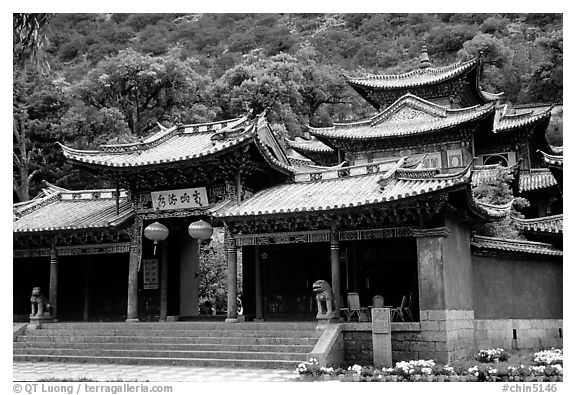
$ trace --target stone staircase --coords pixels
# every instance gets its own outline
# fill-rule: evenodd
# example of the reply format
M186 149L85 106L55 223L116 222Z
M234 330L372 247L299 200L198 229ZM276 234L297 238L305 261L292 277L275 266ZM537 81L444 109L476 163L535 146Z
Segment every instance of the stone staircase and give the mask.
M323 331L315 331L315 322L248 322L235 324L218 322L173 322L169 323L56 323L42 324L41 329L33 330L27 329L23 335L17 336L13 344L13 361L43 361L163 365L240 367L294 369L298 363L307 359Z

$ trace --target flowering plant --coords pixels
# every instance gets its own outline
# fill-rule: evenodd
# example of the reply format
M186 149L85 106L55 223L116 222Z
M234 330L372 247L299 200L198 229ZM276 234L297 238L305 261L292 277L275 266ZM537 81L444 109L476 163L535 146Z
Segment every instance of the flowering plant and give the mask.
M302 362L297 365L296 372L297 373L301 375L321 375L322 373L322 369L324 369L319 366L318 360L314 358L310 358L309 361L303 362Z
M563 364L563 350L554 348L550 348L552 349L535 352L533 360L536 365L546 365Z
M505 350L501 348L493 349L480 350L476 357L477 361L484 363L488 363L496 361L504 362L508 359L510 355Z
M351 373L359 375L362 373L362 369L363 369L361 365L355 364L353 366L349 366L348 369Z

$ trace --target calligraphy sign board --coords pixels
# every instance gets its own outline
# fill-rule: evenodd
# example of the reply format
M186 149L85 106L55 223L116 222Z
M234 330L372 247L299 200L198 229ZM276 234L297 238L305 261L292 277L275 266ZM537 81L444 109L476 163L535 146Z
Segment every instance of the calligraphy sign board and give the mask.
M202 187L200 188L193 188L174 190L151 192L152 204L152 208L160 210L195 208L208 206L209 204L207 196L206 188Z
M374 333L385 334L390 333L390 308L371 308L372 318L372 332Z
M143 264L144 270L143 275L144 289L158 289L159 285L159 270L158 259L144 259Z

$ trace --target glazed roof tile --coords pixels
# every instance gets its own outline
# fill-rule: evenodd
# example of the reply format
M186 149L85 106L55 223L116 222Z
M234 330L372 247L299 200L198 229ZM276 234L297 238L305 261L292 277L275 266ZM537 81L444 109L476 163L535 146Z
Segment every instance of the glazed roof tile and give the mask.
M540 169L532 169L528 172L521 172L519 178L519 192L525 192L538 190L555 186L557 185L557 181L552 174L549 169L545 168Z
M200 158L214 154L239 144L253 137L254 129L249 127L247 123L247 116L226 121L173 127L168 129L162 130L140 143L111 145L103 145L100 150L79 150L61 145L64 155L68 159L83 163L114 167L134 167ZM224 138L224 134L230 132L229 136Z
M305 212L317 212L383 203L443 190L468 183L470 176L470 168L456 174L438 174L433 170L413 170L399 169L404 160L396 162L385 162L376 169L371 165L357 166L326 171L290 184L279 185L259 192L240 204L229 206L215 213L215 217L238 217Z
M521 219L515 218L514 220L522 231L543 233L560 234L560 236L563 232L563 213L558 215L548 216L539 218L529 219Z
M535 123L550 117L553 106L549 105L543 106L526 107L518 108L510 107L506 105L496 107L496 113L494 119L493 131L496 133L518 128Z
M462 75L474 69L479 65L475 58L468 61L440 67L436 67L420 68L406 73L394 75L368 75L365 77L356 78L344 75L348 83L354 86L365 87L380 89L395 89L406 88L436 84Z
M134 209L132 203L128 201L126 191L121 191L119 202L119 213L116 215L116 207L115 190L107 190L63 191L55 191L40 198L31 200L28 205L14 205L13 233L73 230L96 228L106 228L120 225L129 219L134 215Z
M554 256L563 256L563 251L550 244L538 242L525 241L521 240L505 239L481 236L473 236L471 243L472 247L479 249L488 250L503 251L515 253L523 253L543 255Z
M371 118L359 122L343 123L336 123L331 127L320 128L308 127L312 135L322 138L357 139L367 140L371 139L392 138L426 133L437 130L449 128L486 117L493 113L495 107L494 103L485 104L461 109L450 109L440 106L411 94L405 94L387 108Z

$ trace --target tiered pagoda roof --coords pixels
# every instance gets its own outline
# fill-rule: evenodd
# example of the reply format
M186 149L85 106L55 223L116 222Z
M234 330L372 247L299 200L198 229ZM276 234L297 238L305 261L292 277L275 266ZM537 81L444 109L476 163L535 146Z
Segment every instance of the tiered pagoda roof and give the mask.
M244 129L248 124L248 117L243 117L219 122L180 126L175 126L161 131L139 143L108 145L102 145L99 150L79 150L67 147L61 144L65 157L70 161L97 166L120 168L137 167L170 163L203 158L224 151L241 143L253 137L253 130L248 131ZM216 135L221 135L222 139L212 138Z
M117 208L116 190L110 189L73 191L51 186L43 191L41 195L27 202L18 203L13 206L13 230L14 234L38 232L72 231L120 227L133 217L134 213L133 205L128 199L126 191L120 189Z
M163 185L189 185L196 182L206 182L214 177L227 178L239 171L250 172L254 170L261 170L286 176L290 174L290 162L267 123L264 112L254 118L244 117L218 122L189 125L178 125L161 131L141 142L130 144L104 145L98 150L79 150L61 145L65 158L76 165L101 172L106 176L132 184L131 180L137 180L136 184L148 185L152 182Z
M408 88L431 85L446 81L470 72L479 66L476 59L470 59L470 60L436 68L432 67L420 68L403 74L383 75L369 74L364 77L356 77L344 76L349 84L353 86L386 89Z
M563 251L551 244L539 242L527 241L511 239L505 239L482 236L474 236L471 242L472 249L478 252L490 252L498 254L503 252L511 254L515 256L519 254L537 255L541 255L563 257Z
M363 77L353 77L344 75L346 80L357 92L377 109L382 109L406 93L412 93L424 98L429 99L441 97L458 96L465 106L486 103L498 99L500 95L485 93L479 89L480 60L476 58L446 66L432 67L426 53L418 69L406 73L393 75L381 75L369 74Z
M410 137L417 137L443 130L455 129L466 124L480 121L494 114L495 105L492 103L459 109L449 109L408 93L403 96L387 108L370 118L362 121L345 123L336 123L331 127L317 128L309 127L310 134L314 136L328 145L333 146L337 145L336 140L386 140Z
M261 191L239 204L229 205L214 212L213 216L228 219L238 219L245 217L307 213L318 213L336 210L345 210L400 201L411 198L459 189L469 188L471 176L471 166L458 173L441 174L436 170L414 170L402 168L405 158L398 160L392 160L366 165L338 168L315 172L297 174L294 183L278 185ZM489 206L473 202L470 196L469 205L477 215L485 217L502 217L509 207Z

